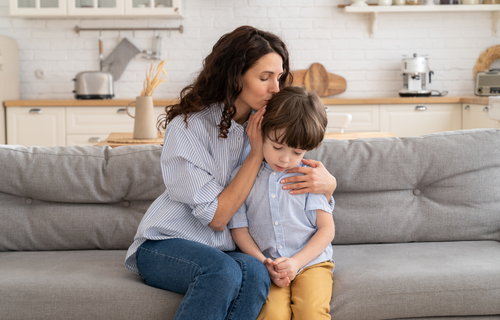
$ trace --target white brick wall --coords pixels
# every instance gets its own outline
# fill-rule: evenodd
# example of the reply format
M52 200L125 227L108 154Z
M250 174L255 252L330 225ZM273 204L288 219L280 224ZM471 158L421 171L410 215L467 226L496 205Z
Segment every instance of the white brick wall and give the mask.
M164 37L162 42L168 80L157 89L154 96L158 98L176 98L180 90L191 81L201 66L201 62L221 35L241 25L248 24L277 33L285 40L291 53L292 69L307 69L313 61L322 63L329 72L345 77L348 85L347 91L336 97L373 97L396 96L401 87L400 62L403 54L427 54L434 74L430 88L441 91L446 90L453 96L473 94L473 68L480 53L499 42L491 33L491 12L405 13L379 14L374 38L370 38L368 32L369 19L367 14L346 14L336 6L349 0L182 0L184 33L174 32L156 32ZM0 33L15 38L20 46L21 94L23 99L52 98L73 98L73 78L79 71L98 70L98 32L83 32L78 35L73 30L74 26L88 27L177 27L180 20L162 19L62 19L34 20L10 18L7 0L0 0ZM131 61L122 77L115 84L116 98L123 99L133 98L140 93L149 61L139 55ZM123 32L120 37L126 37L142 50L151 49L153 32ZM104 56L108 55L118 43L119 32L103 32ZM42 70L45 75L44 79L36 79L35 70Z

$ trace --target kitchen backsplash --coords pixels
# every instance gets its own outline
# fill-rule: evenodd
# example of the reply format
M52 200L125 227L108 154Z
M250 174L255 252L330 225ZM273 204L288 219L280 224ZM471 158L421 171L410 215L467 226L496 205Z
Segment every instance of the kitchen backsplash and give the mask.
M498 39L491 34L491 12L397 13L379 13L374 38L369 37L369 14L345 13L337 5L350 3L342 0L182 0L183 19L52 19L36 20L13 18L9 16L8 0L0 0L0 33L14 38L19 43L21 76L21 99L72 99L74 87L73 78L79 71L99 70L98 32L74 32L74 26L87 27L178 27L181 22L185 30L182 34L176 31L104 31L102 35L104 58L115 48L120 38L127 38L141 50L151 50L154 36L162 36L162 53L166 60L167 82L160 85L153 96L157 98L177 98L180 90L191 81L201 67L202 61L219 37L239 26L247 24L277 33L287 42L291 56L292 69L306 69L314 62L321 62L328 72L337 74L347 79L347 91L335 97L396 97L402 86L400 67L402 56L415 53L428 55L430 67L434 72L430 89L449 92L452 96L473 95L474 80L473 69L478 57L486 48L498 44ZM115 82L115 99L133 98L141 93L146 69L151 62L139 54L131 60L121 78Z

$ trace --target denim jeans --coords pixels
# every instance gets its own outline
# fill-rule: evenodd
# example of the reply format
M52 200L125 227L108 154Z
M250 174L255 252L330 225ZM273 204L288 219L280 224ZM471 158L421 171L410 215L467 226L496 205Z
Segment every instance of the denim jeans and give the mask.
M209 319L234 320L256 319L267 297L270 286L270 280L267 270L262 262L255 258L240 252L225 252L197 242L181 239L170 239L158 241L148 240L137 249L137 261L140 274L147 284L154 287L185 294L175 316L175 320Z

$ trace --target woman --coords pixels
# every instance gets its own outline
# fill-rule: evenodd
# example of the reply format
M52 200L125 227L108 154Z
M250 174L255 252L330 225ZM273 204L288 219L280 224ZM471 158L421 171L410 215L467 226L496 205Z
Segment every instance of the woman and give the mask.
M291 80L287 47L276 35L247 26L243 26L221 37L204 61L204 66L195 82L182 90L179 104L167 107L165 118L159 125L166 129L161 164L166 190L149 208L139 226L134 242L129 249L125 263L128 269L140 275L148 285L185 294L174 319L255 319L267 297L270 285L269 276L264 264L255 258L237 251L226 225L248 195L263 159L260 126L267 101ZM324 194L330 200L336 185L335 180L319 162L309 161L310 168L302 177L284 182L299 182L286 186L298 193L310 192ZM231 171L239 165L243 167L229 184ZM285 277L284 273L275 273L277 279Z

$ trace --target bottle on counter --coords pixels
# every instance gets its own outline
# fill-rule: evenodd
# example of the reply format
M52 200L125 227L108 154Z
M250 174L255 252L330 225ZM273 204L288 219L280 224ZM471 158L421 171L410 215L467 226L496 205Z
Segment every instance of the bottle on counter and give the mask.
M396 5L406 5L406 0L393 0L395 6Z
M421 0L407 0L407 3L405 4L410 5L421 5Z
M462 4L465 5L475 5L480 4L480 0L462 0ZM494 1L496 0L492 0Z
M459 0L440 0L440 5L457 5L459 4Z

